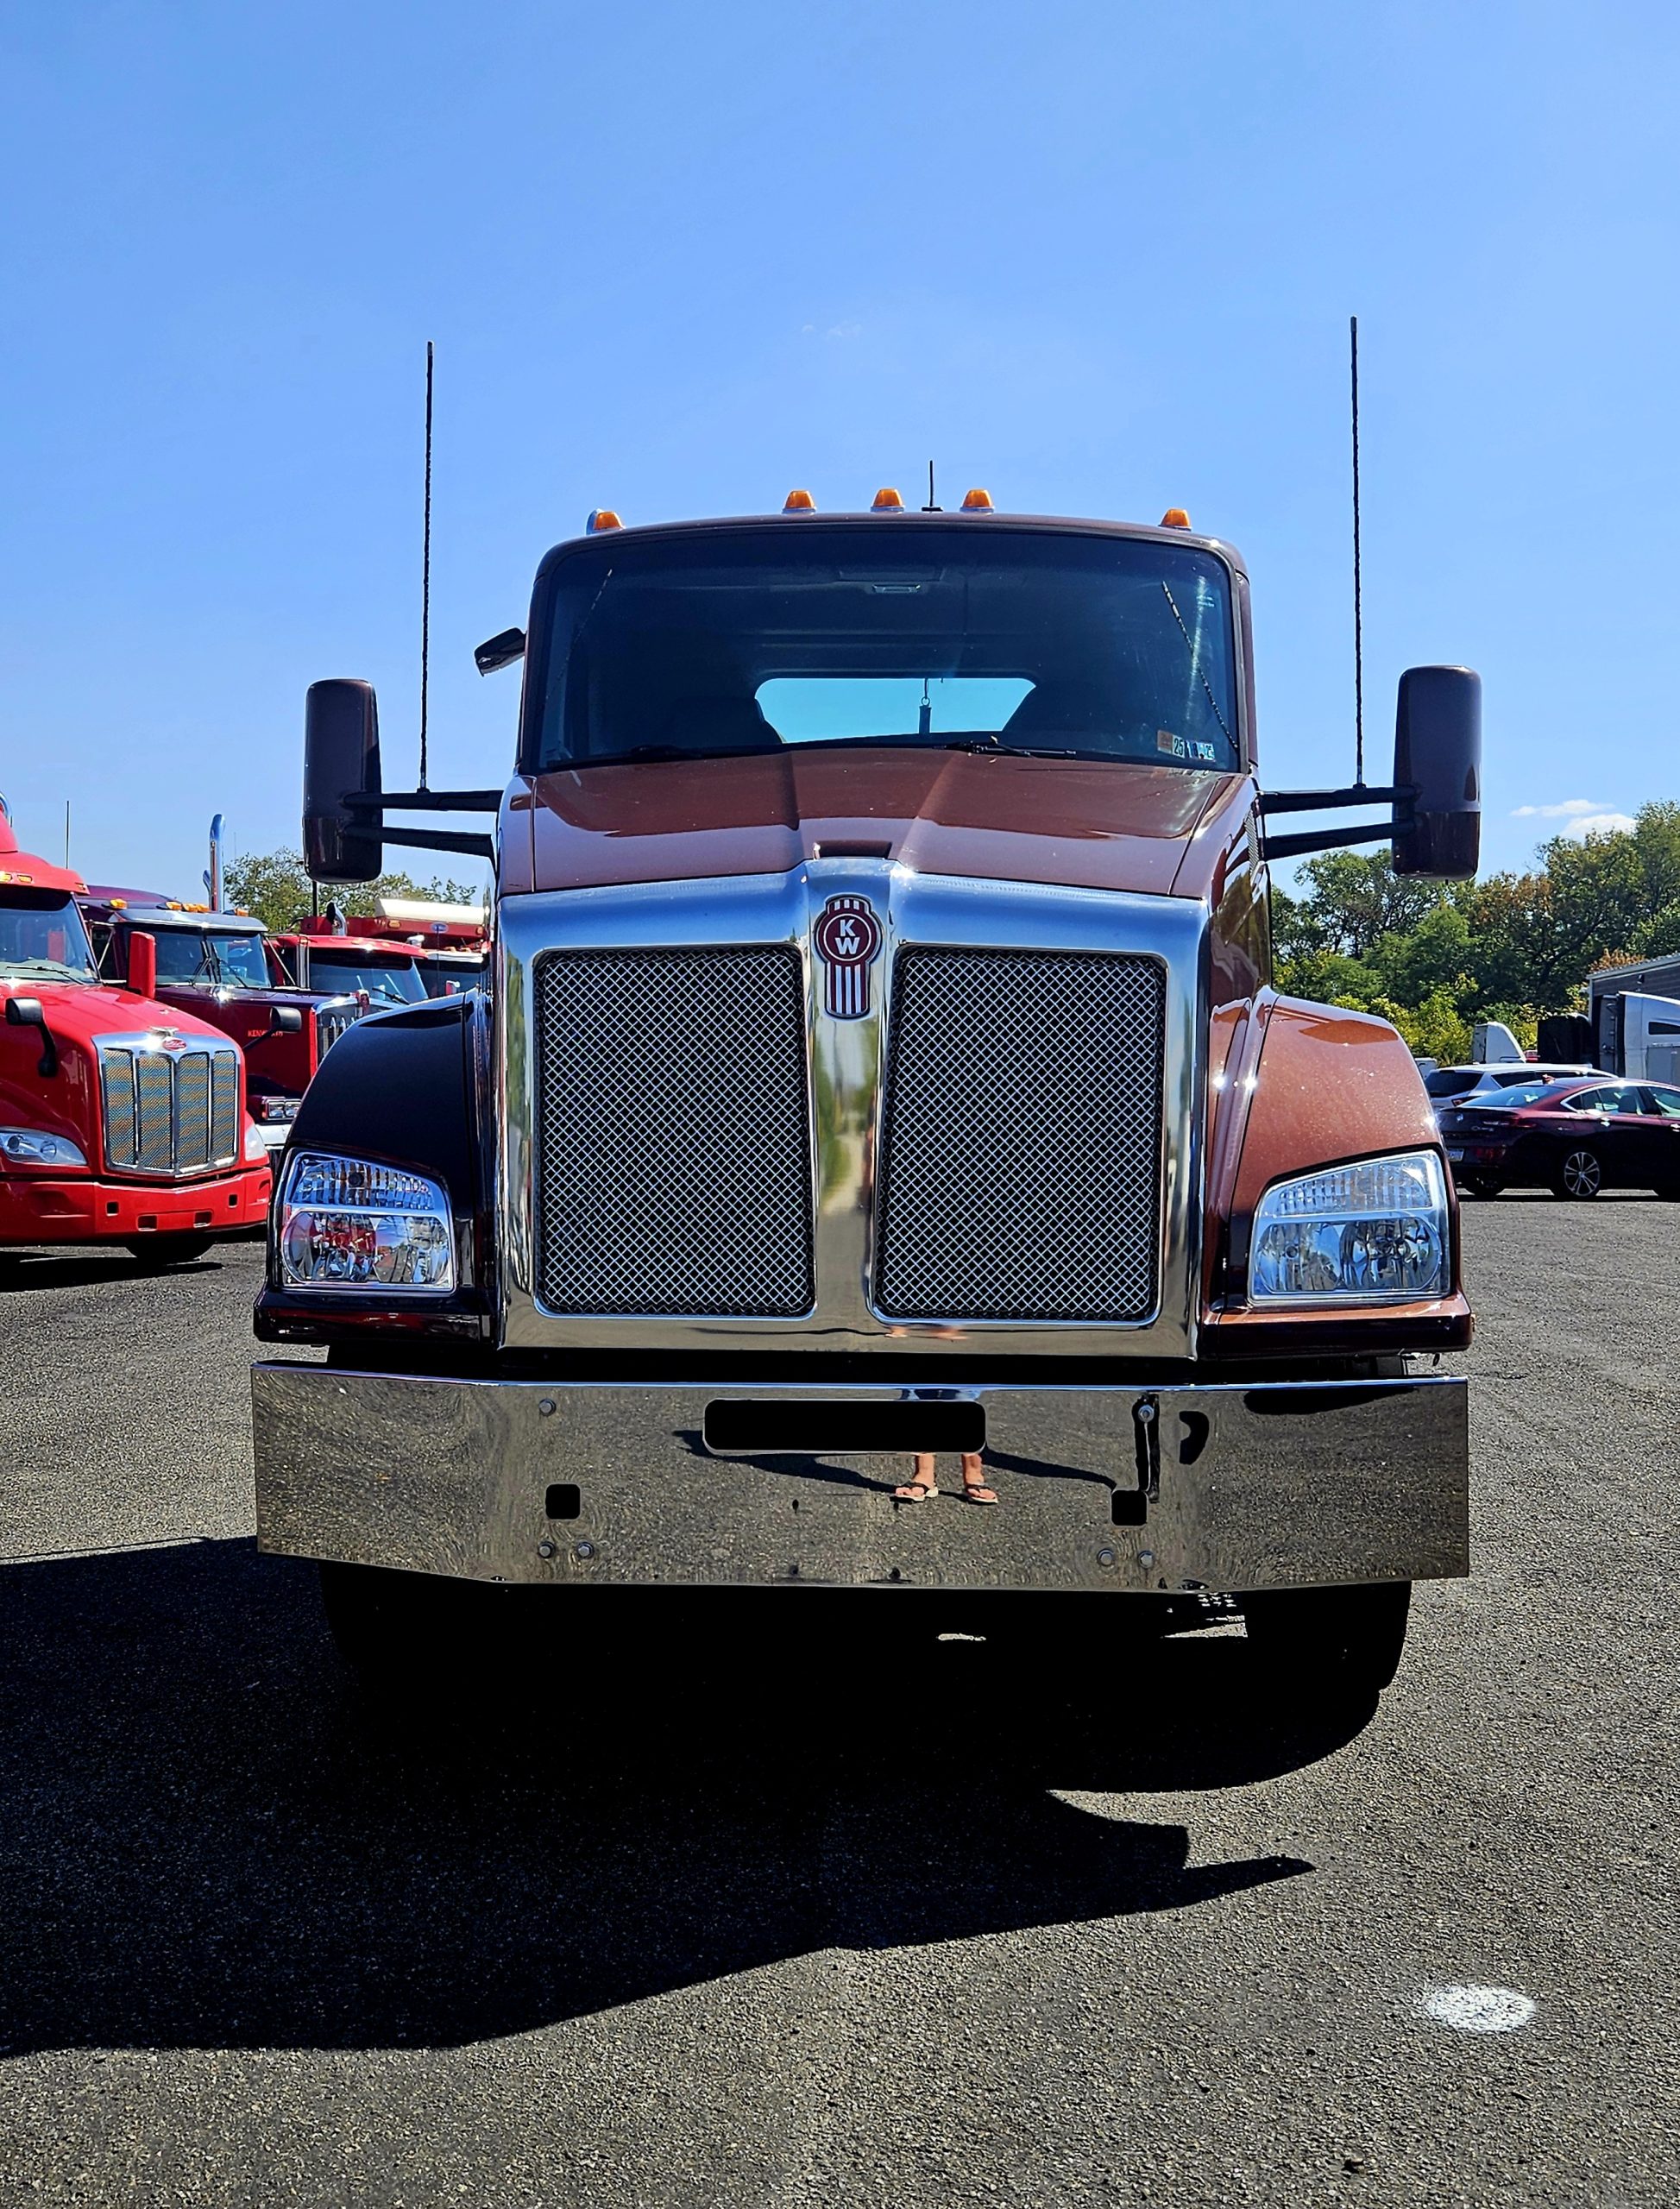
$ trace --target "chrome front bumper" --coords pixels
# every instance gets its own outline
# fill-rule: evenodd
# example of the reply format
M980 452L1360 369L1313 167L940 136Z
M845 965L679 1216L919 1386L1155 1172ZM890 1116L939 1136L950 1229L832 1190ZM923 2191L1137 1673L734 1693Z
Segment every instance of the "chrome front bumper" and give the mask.
M259 1546L267 1551L481 1579L543 1583L892 1585L993 1589L1226 1590L1463 1576L1469 1570L1466 1383L1457 1379L1109 1388L602 1385L392 1376L267 1362L253 1368ZM943 1494L922 1504L896 1504L890 1489L909 1476L909 1446L933 1439L946 1451L982 1442L997 1508L966 1506L952 1456L939 1460Z

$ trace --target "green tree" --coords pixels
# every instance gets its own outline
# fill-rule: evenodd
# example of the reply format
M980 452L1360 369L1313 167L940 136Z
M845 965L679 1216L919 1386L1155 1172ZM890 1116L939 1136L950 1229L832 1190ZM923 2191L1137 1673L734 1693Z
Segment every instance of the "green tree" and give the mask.
M1389 855L1337 852L1304 860L1299 872L1306 893L1292 900L1291 925L1300 939L1291 947L1325 949L1362 959L1386 935L1408 932L1449 895L1444 884L1395 875Z
M232 862L225 870L225 896L230 907L256 916L270 931L287 931L309 915L317 895L299 852L283 848L267 854L252 854ZM424 897L447 903L471 904L483 903L483 889L441 877L422 883L403 872L392 872L367 884L319 884L318 908L335 899L347 911L368 912L378 897Z

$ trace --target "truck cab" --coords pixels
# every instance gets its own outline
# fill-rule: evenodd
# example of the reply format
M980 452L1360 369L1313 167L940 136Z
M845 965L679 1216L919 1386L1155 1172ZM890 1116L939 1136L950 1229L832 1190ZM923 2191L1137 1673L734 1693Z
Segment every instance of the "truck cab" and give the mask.
M271 1186L267 1151L246 1110L245 1074L239 1050L218 1028L160 1001L148 989L101 978L82 909L86 887L79 875L19 850L9 824L0 823L0 1246L120 1243L148 1264L178 1264L201 1255L216 1237L262 1224Z
M329 920L305 921L296 931L282 934L271 941L286 972L307 974L309 985L355 999L359 1011L382 1011L400 1005L422 1003L429 994L413 948L401 940L368 931L350 922L340 927Z
M607 514L541 562L527 624L479 648L481 670L524 659L515 767L505 789L453 799L495 814L494 987L362 1023L336 1051L301 1109L278 1203L256 1331L271 1344L327 1344L327 1365L264 1359L253 1374L260 1543L321 1560L340 1637L367 1663L422 1625L448 1579L542 1587L559 1617L584 1588L848 1589L878 1605L1040 1591L1092 1621L1228 1598L1305 1678L1380 1689L1398 1663L1411 1582L1468 1570L1465 1386L1413 1360L1469 1344L1455 1198L1429 1101L1406 1044L1383 1021L1279 995L1272 984L1268 859L1381 835L1411 873L1475 870L1480 685L1465 669L1416 669L1401 679L1394 784L1375 791L1266 791L1259 776L1248 576L1236 551L1169 514L1161 527L1001 514L978 492L956 513L911 513L887 493L865 513L819 516L801 493L779 514L626 530ZM367 685L316 684L306 713L305 840L318 876L369 879L400 829ZM1391 809L1381 828L1280 836L1270 816L1369 801Z
M160 1003L194 1015L233 1037L241 1048L246 1065L249 1108L271 1157L283 1149L302 1096L330 1045L358 1015L354 998L278 985L272 978L262 923L249 915L211 911L140 892L123 892L95 885L83 904L102 974L121 983L129 979L132 939L142 932L152 941L153 992Z

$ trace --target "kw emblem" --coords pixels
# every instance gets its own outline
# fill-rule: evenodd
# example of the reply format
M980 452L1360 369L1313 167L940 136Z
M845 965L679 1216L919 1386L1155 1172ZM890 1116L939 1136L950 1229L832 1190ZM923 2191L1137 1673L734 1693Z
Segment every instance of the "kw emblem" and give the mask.
M857 894L838 894L827 899L814 930L814 945L825 966L825 1008L829 1016L841 1019L859 1019L870 1010L870 967L882 949L883 930L868 899Z

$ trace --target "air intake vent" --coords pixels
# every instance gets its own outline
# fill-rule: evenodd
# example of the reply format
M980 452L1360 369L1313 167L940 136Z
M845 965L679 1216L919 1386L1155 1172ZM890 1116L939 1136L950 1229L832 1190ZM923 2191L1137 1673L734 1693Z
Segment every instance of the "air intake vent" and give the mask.
M1158 1297L1165 970L1151 957L906 948L895 962L873 1293L881 1314L894 1318L1139 1323L1153 1316Z
M792 949L771 947L549 953L537 965L534 984L538 1148L538 1267L541 1301L559 1313L796 1317L815 1301L810 1143L802 965Z

